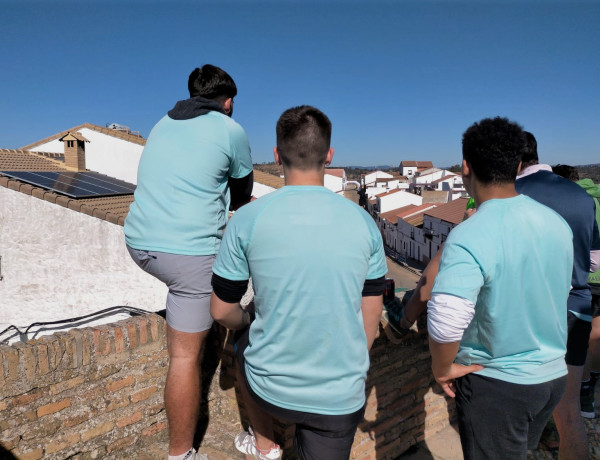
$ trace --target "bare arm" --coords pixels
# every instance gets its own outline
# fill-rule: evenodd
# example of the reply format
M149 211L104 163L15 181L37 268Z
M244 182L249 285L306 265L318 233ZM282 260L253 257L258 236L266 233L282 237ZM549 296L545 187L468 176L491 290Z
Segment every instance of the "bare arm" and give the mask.
M441 343L437 342L430 337L429 342L430 351L432 359L432 369L435 380L440 384L445 393L451 397L455 397L455 393L456 389L454 384L454 380L469 373L478 371L483 369L483 366L475 364L469 366L453 363L459 349L459 342Z
M243 328L250 324L250 314L246 310L242 308L240 302L231 303L223 301L213 292L210 305L210 313L214 320L225 327L232 330L238 330Z
M377 296L363 296L362 301L361 308L368 349L370 350L375 338L381 317L383 301L383 295L379 295Z
M443 244L431 260L423 272L415 289L414 293L407 303L405 307L403 322L401 326L407 329L411 327L412 325L427 308L427 303L431 297L431 292L434 284L435 278L439 270L439 266L443 248Z

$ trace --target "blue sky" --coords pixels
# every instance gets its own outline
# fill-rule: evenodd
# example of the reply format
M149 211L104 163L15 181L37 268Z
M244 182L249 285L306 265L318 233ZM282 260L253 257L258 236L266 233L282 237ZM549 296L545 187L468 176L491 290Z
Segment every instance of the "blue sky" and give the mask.
M180 99L187 98L187 77L193 68L209 62L228 70L238 86L234 117L246 129L256 163L272 161L276 121L282 111L294 105L311 104L323 110L333 122L334 166L399 164L401 160L432 160L437 167L460 163L462 134L471 123L489 116L507 116L537 136L541 162L580 165L600 162L600 2L596 1L377 1L182 1L178 0L12 1L0 0L0 81L2 92L0 107L0 148L18 148L84 122L102 125L114 122L126 125L147 137L154 123Z

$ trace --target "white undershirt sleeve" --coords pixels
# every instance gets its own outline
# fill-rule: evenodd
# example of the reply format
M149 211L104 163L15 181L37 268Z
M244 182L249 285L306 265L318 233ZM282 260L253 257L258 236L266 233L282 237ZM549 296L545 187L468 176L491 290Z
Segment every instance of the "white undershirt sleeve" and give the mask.
M594 272L600 268L600 250L592 250L590 253L591 264L590 268L590 272Z
M461 341L464 332L473 318L475 305L469 300L456 296L445 294L433 294L427 305L427 319L429 336L438 343L449 343Z

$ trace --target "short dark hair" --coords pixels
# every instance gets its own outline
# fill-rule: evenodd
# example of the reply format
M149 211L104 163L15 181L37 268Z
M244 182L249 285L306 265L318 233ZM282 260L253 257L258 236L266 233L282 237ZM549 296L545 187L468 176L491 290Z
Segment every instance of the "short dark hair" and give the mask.
M237 95L237 88L234 81L228 73L218 67L208 64L206 64L199 68L194 69L189 76L188 81L188 89L191 97L201 96L208 99L223 99L232 98Z
M552 167L552 171L556 174L569 180L575 182L580 180L578 171L574 166L566 165L559 164Z
M505 118L496 117L494 118L487 118L475 123L466 130L462 139L463 158L469 163L478 180L484 184L498 184L514 182L517 176L518 168L525 146L525 137L521 126Z
M527 131L524 131L525 139L525 149L524 149L521 161L522 163L522 168L524 168L538 163L539 161L537 149L537 142L535 136L531 133Z
M307 105L287 109L280 117L276 126L277 148L280 158L284 166L301 170L309 170L318 169L324 165L330 146L332 126L328 117L318 109Z

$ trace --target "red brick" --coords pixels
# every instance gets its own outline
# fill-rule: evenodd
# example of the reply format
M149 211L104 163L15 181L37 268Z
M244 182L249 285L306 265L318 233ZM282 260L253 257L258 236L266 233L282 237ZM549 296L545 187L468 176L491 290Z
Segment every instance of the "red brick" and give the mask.
M115 392L123 388L133 385L135 381L134 377L130 376L123 379L111 382L106 386L107 391L111 392Z
M134 322L129 322L126 324L129 347L131 348L135 348L137 347L139 342L137 330L137 324Z
M142 419L142 413L139 411L128 416L120 418L117 422L117 427L120 428L130 425L139 421Z
M77 443L80 437L78 433L74 433L68 435L62 436L49 442L49 443L45 445L45 454L52 454L67 448Z
M110 431L114 428L114 422L106 422L87 431L81 433L81 439L84 443L91 439L97 437Z
M167 426L166 422L158 422L154 424L147 428L142 431L142 436L152 436L164 430Z
M132 402L135 403L147 399L158 390L156 386L152 386L139 391L133 394L131 397Z
M85 412L85 413L80 414L63 420L63 424L64 428L69 428L80 424L88 420L89 420L90 416L89 412Z
M139 323L139 333L140 345L144 345L144 344L148 343L148 323L146 317L147 316L139 316L138 318L137 316Z
M71 402L70 398L66 398L62 400L39 407L37 411L37 416L40 417L50 414L58 412L70 406Z
M120 353L124 351L125 347L125 340L122 328L120 327L115 327L114 332L115 351L116 353Z
M12 400L13 406L18 407L25 406L39 399L47 394L47 389L37 389L15 397Z
M133 435L128 437L120 439L112 443L107 446L107 453L111 453L115 451L119 451L135 443L138 437Z

